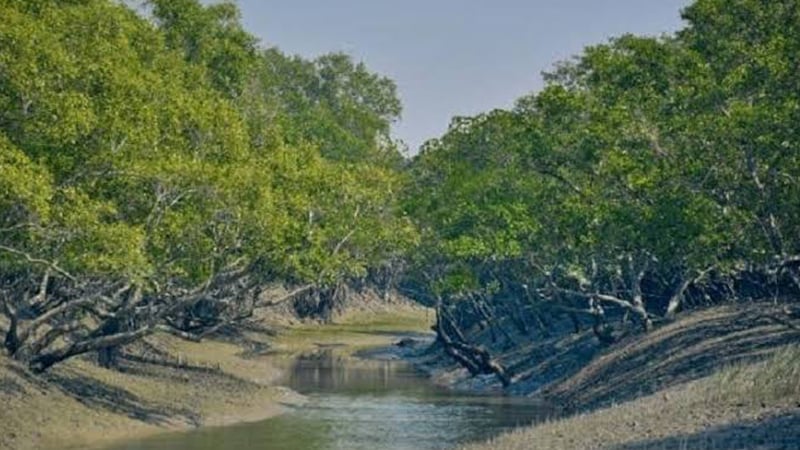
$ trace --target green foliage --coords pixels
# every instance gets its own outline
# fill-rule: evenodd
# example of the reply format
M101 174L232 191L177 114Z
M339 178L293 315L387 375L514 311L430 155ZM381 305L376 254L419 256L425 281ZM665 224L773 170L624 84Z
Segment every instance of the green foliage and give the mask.
M231 266L250 265L258 276L333 285L405 253L416 238L413 226L395 212L402 178L394 168L398 163L388 127L401 111L394 84L344 55L328 55L311 62L285 56L276 50L260 51L255 38L243 30L235 4L223 3L206 6L195 0L146 2L152 21L116 2L97 0L66 2L0 2L0 166L0 243L32 256L53 261L76 276L131 280L158 290L166 286L194 286ZM24 264L23 255L4 252L1 257Z
M0 171L3 175L0 179L0 209L2 213L0 225L12 226L16 223L25 221L34 222L47 220L49 215L49 205L52 194L52 181L46 169L35 163L25 154L8 141L4 134L0 134Z
M398 215L395 207L400 191L401 177L392 170L364 163L343 164L328 160L312 147L288 149L284 147L275 151L268 159L273 176L273 187L277 194L274 200L281 216L283 234L272 250L276 267L287 267L287 277L329 284L350 277L363 277L369 267L375 267L385 260L404 255L414 241L416 234L408 220Z
M520 298L519 285L538 293L555 288L611 293L633 302L640 279L646 277L656 300L668 297L682 281L715 266L722 275L746 266L771 267L800 253L800 101L798 8L791 2L699 0L683 12L689 25L673 37L652 38L626 35L592 47L547 75L545 89L519 99L514 108L454 119L446 135L430 141L408 167L389 131L402 112L395 84L346 55L334 53L310 60L259 47L257 39L243 30L236 5L229 2L207 5L197 0L148 0L147 18L120 3L105 0L47 1L0 0L0 235L2 270L42 268L42 261L54 263L78 278L126 280L158 293L197 286L232 268L248 267L254 277L313 283L324 289L388 266L411 265L411 279L437 295L465 298L471 295Z
M205 68L213 86L227 96L235 98L241 95L252 76L252 72L257 61L257 40L243 29L240 22L240 14L235 4L229 1L203 6L198 0L147 0L154 17L166 37L167 46L183 54L186 61Z
M644 274L654 291L653 309L659 309L682 281L715 266L721 275L748 265L769 264L800 252L798 221L800 204L798 146L800 105L796 55L800 49L799 14L794 2L699 0L684 12L689 27L672 37L648 38L627 35L588 48L571 62L558 64L541 92L520 98L514 109L455 119L445 137L429 142L412 163L411 173L415 181L405 205L423 232L424 251L415 263L431 290L443 293L479 292L499 280L512 285L587 287L633 299L637 278Z
M401 109L394 82L386 78L369 72L363 63L354 63L349 56L342 54L328 54L311 61L288 56L273 48L265 51L258 71L257 80L250 88L250 96L262 109L257 118L267 122L281 131L284 142L293 146L308 142L316 146L327 159L346 162L369 162L397 167L402 160L396 144L390 137L390 125L400 117Z

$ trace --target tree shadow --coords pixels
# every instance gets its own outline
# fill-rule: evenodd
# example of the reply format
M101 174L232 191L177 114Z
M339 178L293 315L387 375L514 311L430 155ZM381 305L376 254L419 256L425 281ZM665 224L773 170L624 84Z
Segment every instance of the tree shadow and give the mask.
M156 360L141 358L135 355L122 355L123 362L117 369L122 373L156 380L160 379L168 382L173 382L177 379L182 379L187 382L198 382L211 379L218 385L239 386L247 385L258 386L256 383L226 372L215 366L209 366L193 365L189 363L178 363L168 360Z
M214 333L206 337L205 339L218 341L236 345L244 349L237 355L244 359L252 359L267 355L274 351L272 344L259 339L253 338L251 335L276 337L279 332L272 327L255 321L247 320L227 325L222 327Z
M15 364L8 364L6 367L7 370L44 394L46 394L49 387L49 385L47 381L41 377L36 375L29 371L24 369L21 365ZM20 388L20 393L25 392L26 391L26 387L10 379L7 380Z
M602 349L585 337L577 336L567 345L550 345L529 350L526 356L540 362L523 375L533 380L553 381L542 389L544 395L559 400L569 412L586 411L651 394L659 390L707 376L722 367L737 363L757 361L769 355L781 346L798 341L800 332L762 320L764 308L732 308L723 312L699 314L696 318L664 326L646 335L632 336L608 349Z
M691 434L686 434L657 439L645 440L613 447L613 450L679 450L688 449L741 450L800 450L800 408L792 411L764 419L739 422L710 428Z
M511 389L520 389L524 392L530 390L537 390L549 384L559 380L568 379L577 373L598 355L603 351L591 332L587 331L565 337L547 339L545 342L524 347L504 357L508 364L508 368L518 381L517 386L512 385ZM536 361L531 366L530 361ZM566 341L570 345L564 345Z
M130 392L118 387L110 385L94 378L84 376L64 370L49 372L44 376L49 383L56 387L64 393L90 408L123 415L147 423L155 425L165 425L173 423L177 420L196 426L200 426L200 419L198 415L188 409L180 409L145 401Z
M14 380L8 377L0 377L0 393L11 395L20 394L24 393L25 391L24 387L20 384Z

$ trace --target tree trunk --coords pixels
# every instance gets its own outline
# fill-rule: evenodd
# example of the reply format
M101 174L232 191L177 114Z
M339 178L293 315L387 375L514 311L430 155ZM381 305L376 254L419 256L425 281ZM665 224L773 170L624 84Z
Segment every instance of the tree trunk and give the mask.
M119 333L114 335L85 339L51 351L34 356L29 363L29 367L35 372L39 373L44 371L56 364L71 357L105 348L111 348L121 346L133 342L150 334L155 330L155 327L148 325L133 331Z
M639 316L644 331L647 332L652 328L652 322L646 310L645 304L641 287L641 283L645 274L647 265L644 265L640 271L634 276L633 285L632 311Z
M649 316L644 306L644 303L641 298L634 297L633 302L633 312L637 314L641 322L643 331L648 332L652 329L652 321Z
M97 361L100 366L109 369L118 367L118 357L121 351L118 346L106 346L98 349L97 354ZM114 335L123 330L120 321L117 319L110 319L99 329L99 333L104 336Z
M100 366L109 369L116 369L118 366L118 357L120 353L120 348L115 346L116 347L106 347L102 348L97 351L97 361Z
M688 276L684 277L669 300L665 316L668 319L673 319L675 315L681 306L686 292L689 287L698 282L716 267L713 265L703 270L694 273L695 277Z
M466 368L474 376L480 374L494 374L504 387L510 386L511 381L510 377L504 367L493 359L488 351L482 347L467 344L463 335L457 327L453 320L449 318L444 310L439 311L437 323L437 334L444 346L446 353L452 357L460 364ZM450 338L448 328L453 332L454 338Z
M573 330L576 335L582 331L581 323L579 317L574 313L570 313L569 316L571 321L573 325Z
M18 349L20 344L17 331L18 324L18 320L15 312L8 303L8 299L4 299L2 303L4 315L6 316L9 321L9 326L4 339L4 345L9 355L14 356Z
M666 312L665 317L670 320L674 318L681 305L685 292L692 283L693 279L684 279L680 284L669 300Z

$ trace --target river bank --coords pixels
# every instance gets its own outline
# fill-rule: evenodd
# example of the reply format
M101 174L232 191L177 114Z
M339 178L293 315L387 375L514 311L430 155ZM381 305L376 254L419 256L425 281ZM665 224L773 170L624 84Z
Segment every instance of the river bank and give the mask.
M86 358L73 360L40 377L30 374L2 356L0 362L0 449L64 448L101 448L111 443L167 432L266 419L285 411L285 405L301 405L305 398L289 389L275 385L285 368L273 363L275 354L290 355L319 350L371 359L404 359L429 375L434 384L465 392L535 397L567 416L508 433L483 444L469 445L468 450L610 448L630 449L693 448L797 448L800 436L800 354L797 331L766 319L770 305L732 305L696 312L641 336L601 349L582 362L573 354L586 355L589 337L581 335L512 349L498 357L514 368L514 384L504 390L493 376L472 377L433 347L428 332L433 317L428 310L403 304L377 310L355 309L337 317L332 325L309 322L288 324L276 335L273 327L251 326L234 336L224 335L197 344L166 335L153 336L140 348L133 349L117 371L102 369Z
M521 450L536 447L556 450L579 449L652 450L675 449L732 449L795 450L800 447L800 346L783 347L772 356L760 363L740 364L721 370L715 374L627 402L567 418L518 429L487 442L463 447L462 450Z
M538 343L521 344L504 352L493 353L499 362L513 369L513 384L504 390L494 375L473 377L436 350L413 345L395 350L396 356L406 358L428 373L435 383L462 390L534 397L556 406L565 415L540 424L524 427L485 443L468 446L467 450L566 449L682 449L689 448L726 449L800 449L800 332L770 319L779 307L767 303L723 306L692 312L643 336L632 336L606 348L591 344L591 332L580 333Z
M114 442L168 432L262 420L283 413L286 405L296 405L304 401L302 396L286 388L274 385L284 370L264 355L279 353L289 354L329 345L355 350L371 346L391 345L397 331L425 331L429 326L430 314L423 308L402 304L374 310L358 309L339 314L333 324L297 323L282 326L275 334L276 326L261 326L254 324L233 336L222 335L199 343L185 341L169 335L155 335L129 351L129 356L122 359L119 370L100 369L90 358L78 358L58 366L42 376L32 375L4 356L0 359L0 449L99 448Z
M295 393L270 386L280 374L276 369L256 358L240 358L244 348L232 343L210 341L198 344L182 342L172 336L158 335L147 339L146 345L159 353L159 359L136 354L136 359L122 359L119 370L103 369L87 358L70 361L41 376L32 375L4 357L0 361L0 403L4 404L0 416L0 449L95 448L110 442L159 433L247 421L258 421L281 413L281 403L302 401Z

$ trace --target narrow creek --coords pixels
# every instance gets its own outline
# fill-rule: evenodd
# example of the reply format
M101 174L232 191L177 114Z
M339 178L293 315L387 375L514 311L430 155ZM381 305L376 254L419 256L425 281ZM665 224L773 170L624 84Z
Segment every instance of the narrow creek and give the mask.
M225 449L248 450L410 450L447 449L464 443L486 439L518 426L529 424L551 415L543 406L528 399L502 396L482 396L459 393L435 386L423 375L405 362L368 360L341 356L331 349L321 349L315 353L277 360L275 364L284 364L288 370L282 384L308 396L308 402L302 406L290 407L287 413L261 422L162 435L119 445L109 450L216 450Z

